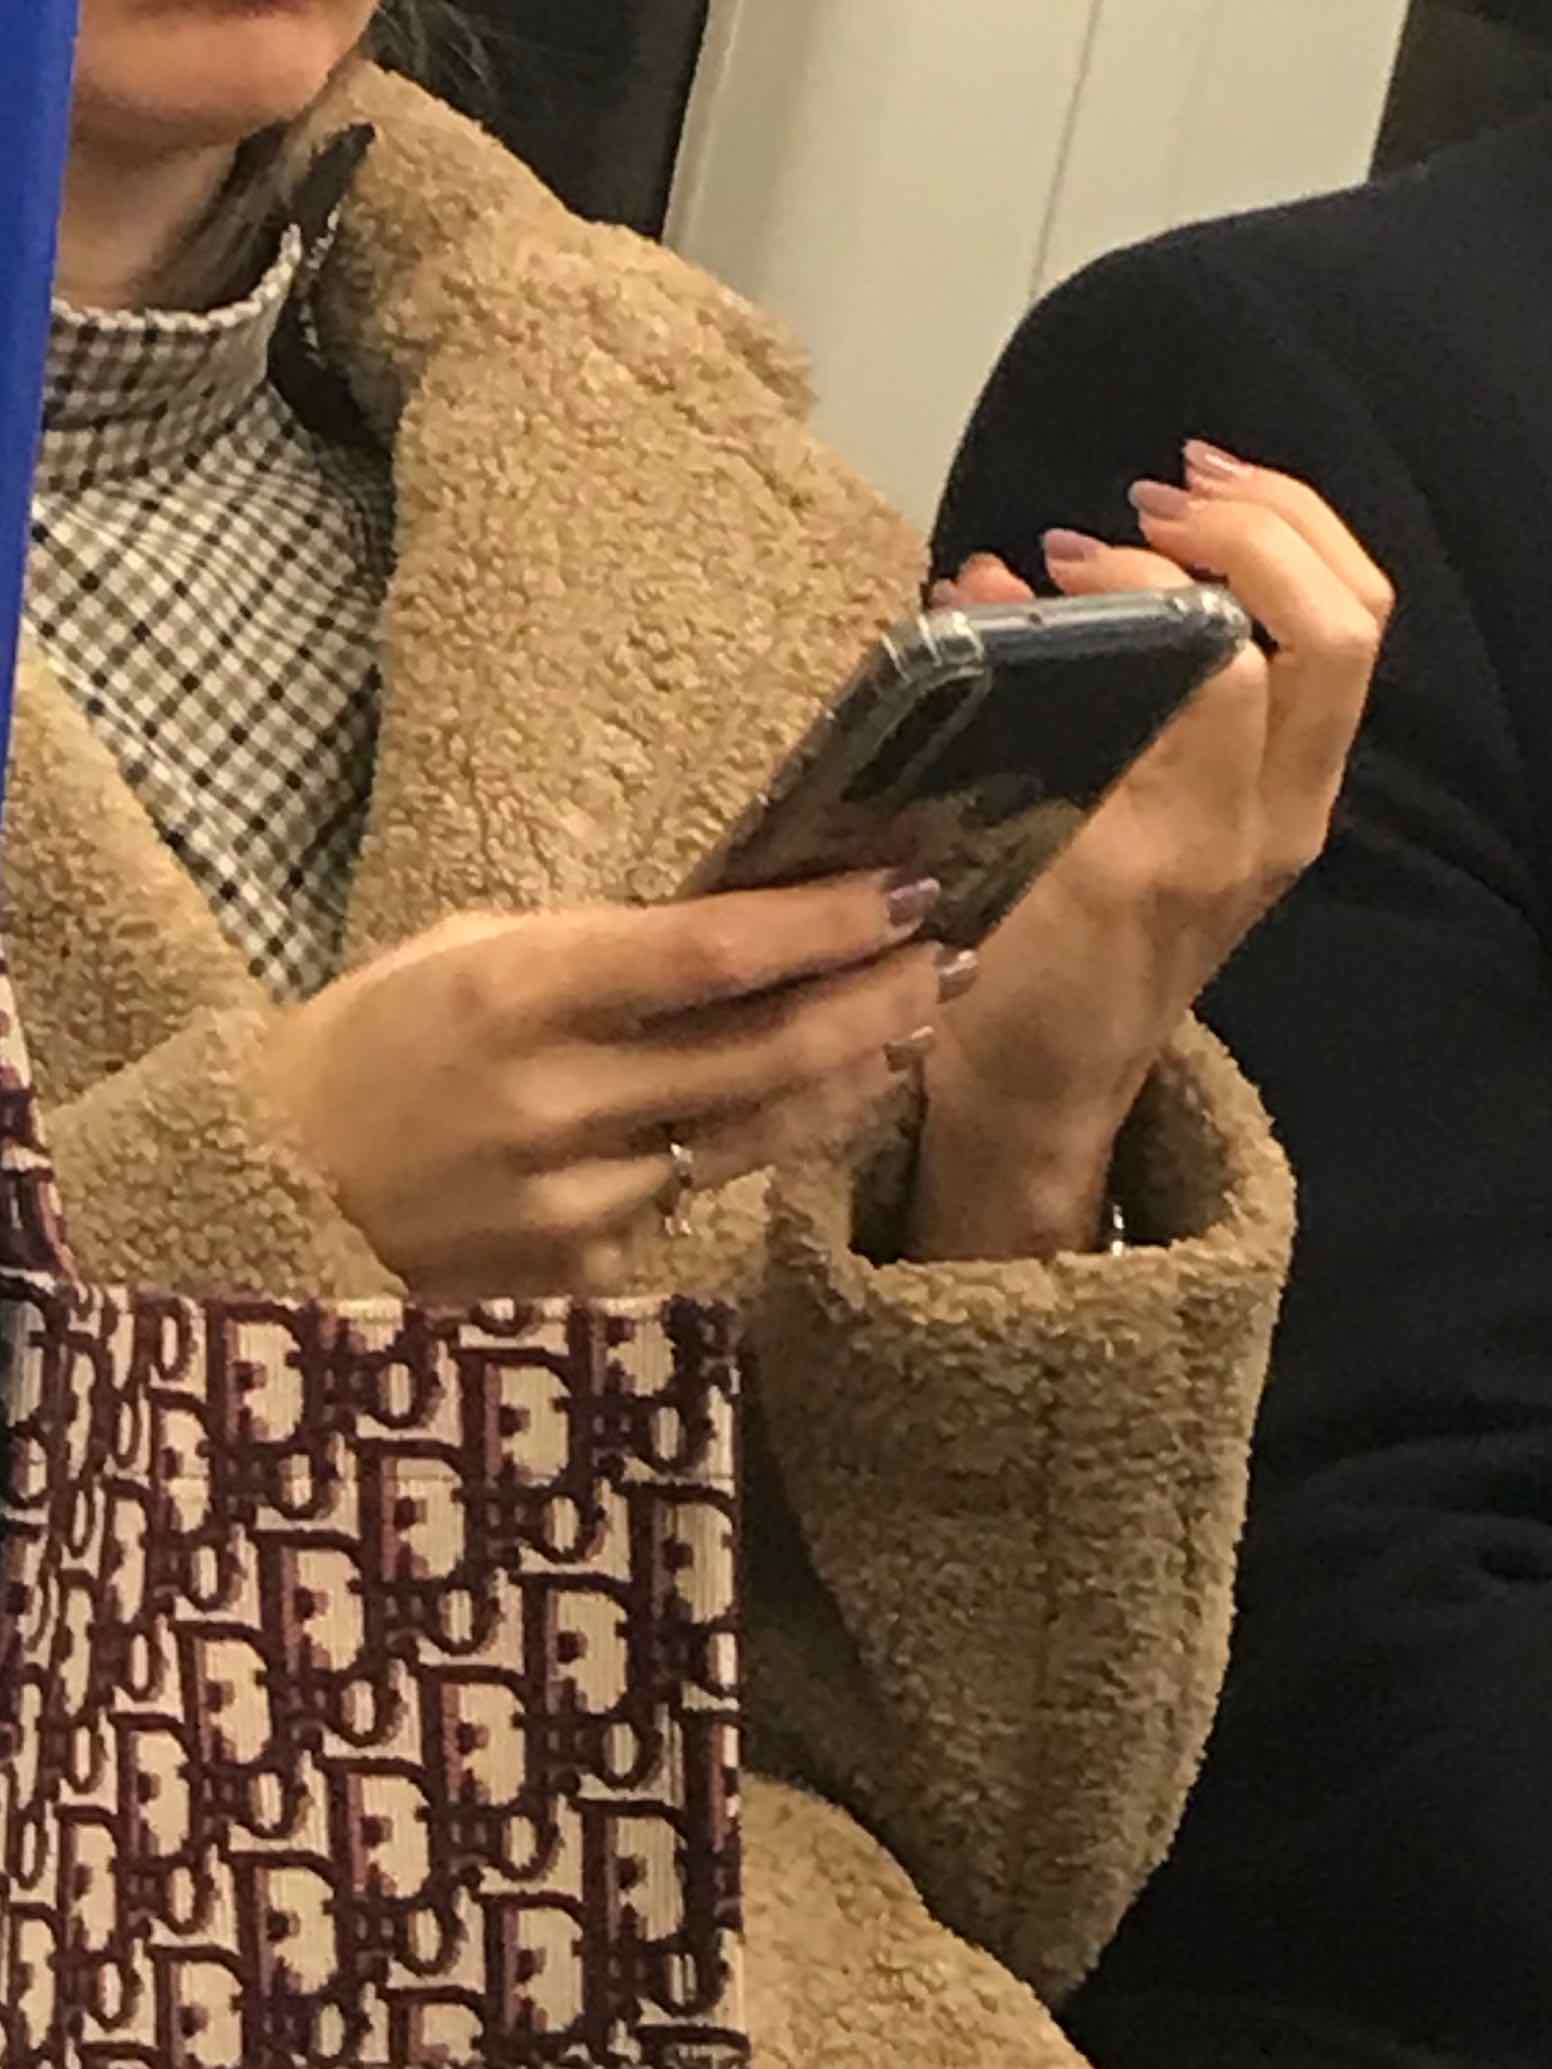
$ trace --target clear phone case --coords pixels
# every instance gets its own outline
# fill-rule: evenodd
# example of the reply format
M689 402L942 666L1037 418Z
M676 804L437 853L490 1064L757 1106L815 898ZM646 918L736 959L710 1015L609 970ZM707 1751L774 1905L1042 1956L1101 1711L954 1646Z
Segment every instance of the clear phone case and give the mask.
M954 945L973 946L994 928L1200 685L1230 661L1252 634L1252 623L1227 590L1200 584L1178 590L935 611L903 622L888 632L686 888L688 894L766 887L872 867L903 868L938 878L944 888L933 931Z

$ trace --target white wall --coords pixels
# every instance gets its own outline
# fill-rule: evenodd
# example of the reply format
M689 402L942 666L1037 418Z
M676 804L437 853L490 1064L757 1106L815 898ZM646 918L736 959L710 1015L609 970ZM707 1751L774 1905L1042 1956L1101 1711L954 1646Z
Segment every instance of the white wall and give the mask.
M1367 175L1408 8L1406 0L1099 0L1088 71L1079 94L1038 282L1047 288L1100 253L1174 225L1351 184Z
M1033 294L1101 250L1183 220L1346 183L1366 170L1406 12L1406 0L713 0L710 34L685 136L668 235L672 244L787 320L814 354L822 431L920 521L929 517L965 416L997 351Z

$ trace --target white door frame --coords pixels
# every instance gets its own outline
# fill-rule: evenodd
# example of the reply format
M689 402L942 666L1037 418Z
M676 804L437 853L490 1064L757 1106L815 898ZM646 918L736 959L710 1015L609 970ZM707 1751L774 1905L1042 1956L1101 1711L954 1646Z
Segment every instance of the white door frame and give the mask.
M1341 185L1361 177L1373 152L1408 0L712 0L705 48L687 119L667 231L668 242L783 318L814 357L820 430L918 521L928 520L967 413L998 350L1033 295L1101 251L1186 220Z

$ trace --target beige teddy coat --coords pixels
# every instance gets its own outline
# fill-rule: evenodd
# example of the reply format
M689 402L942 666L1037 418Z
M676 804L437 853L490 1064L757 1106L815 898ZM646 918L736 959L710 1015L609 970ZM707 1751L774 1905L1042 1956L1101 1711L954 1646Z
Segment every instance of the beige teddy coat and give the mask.
M1121 1258L938 1267L872 1266L852 1248L853 1176L823 1167L732 1190L672 1264L675 1278L741 1297L760 1359L759 1418L748 1483L748 1666L756 1764L784 1778L746 1784L748 1995L757 2060L775 2069L1051 2069L1078 2061L1048 2014L1095 1960L1170 1839L1202 1750L1223 1668L1248 1445L1291 1231L1291 1188L1256 1101L1211 1039L1190 1030L1158 1071L1123 1159L1128 1207L1157 1240ZM324 286L323 342L393 455L400 531L386 626L385 707L369 824L351 895L347 953L358 960L454 912L664 897L744 801L878 625L910 602L921 574L919 541L804 429L804 376L787 344L735 298L651 245L574 219L498 147L406 85L373 75L354 94L379 136L356 180ZM66 695L34 655L22 668L6 851L11 956L77 1256L88 1277L298 1297L392 1293L394 1284L264 1107L253 1066L276 1013Z

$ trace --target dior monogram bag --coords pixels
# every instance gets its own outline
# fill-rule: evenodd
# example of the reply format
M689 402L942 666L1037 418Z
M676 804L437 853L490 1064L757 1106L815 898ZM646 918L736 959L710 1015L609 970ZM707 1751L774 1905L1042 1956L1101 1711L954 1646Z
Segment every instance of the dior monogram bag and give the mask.
M739 1363L733 1316L693 1302L497 1306L446 1318L385 1302L330 1307L248 1299L207 1301L81 1284L73 1277L7 988L0 976L0 1299L5 1357L0 1386L0 2049L5 2069L550 2069L719 2069L748 2060L740 2000L735 1432Z

